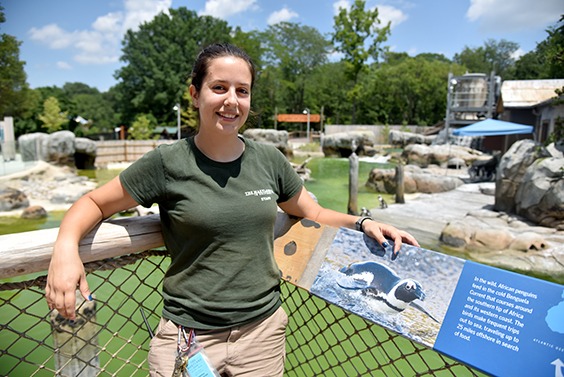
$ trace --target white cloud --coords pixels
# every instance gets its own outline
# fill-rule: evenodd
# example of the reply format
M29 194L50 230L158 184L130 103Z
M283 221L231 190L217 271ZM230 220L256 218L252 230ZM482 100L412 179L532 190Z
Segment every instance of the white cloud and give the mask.
M297 13L286 7L285 7L281 9L281 10L273 12L268 18L267 23L269 25L273 25L282 22L287 22L294 18L296 18L299 16Z
M64 70L68 70L72 69L72 66L68 63L64 61L58 61L56 64L57 68Z
M379 13L378 17L380 21L382 26L386 26L388 22L391 22L391 27L392 29L408 19L408 16L401 10L397 8L391 6L383 5L379 5L377 6Z
M541 28L557 22L560 16L564 11L564 6L561 0L537 0L532 5L530 0L471 0L466 16L470 21L479 23L481 28L485 31L492 32L513 32L526 31L535 28Z
M511 55L511 59L512 58L516 60L517 60L527 53L527 52L520 48L519 48Z
M55 24L50 24L40 28L32 28L29 33L31 39L37 41L46 45L52 49L63 49L68 47L73 44L74 37L72 33L68 33Z
M200 15L209 15L217 18L224 19L224 20L233 15L252 9L256 4L256 0L207 0L205 4L205 9L199 12Z
M121 41L127 29L138 30L140 24L150 21L158 14L162 12L167 14L173 0L124 0L124 12L114 12L98 17L92 24L90 29L69 31L62 29L57 24L50 24L40 28L32 28L29 32L31 39L45 45L51 49L70 49L74 55L73 59L82 64L111 64L119 61ZM56 63L60 68L64 68L63 62Z
M154 17L162 12L168 15L168 10L172 4L172 0L124 0L125 13L123 25L123 30L124 32L129 29L136 31L142 23L152 20Z
M346 10L350 9L351 5L349 1L347 0L338 0L333 3L333 8L335 16L336 15L340 13L341 8Z
M391 22L391 27L392 29L401 23L407 20L408 16L401 10L392 6L386 5L377 5L368 9L372 10L377 7L378 9L378 19L380 20L380 24L383 26L387 25L388 22ZM333 8L335 16L343 9L349 10L352 5L349 0L338 0L333 3Z

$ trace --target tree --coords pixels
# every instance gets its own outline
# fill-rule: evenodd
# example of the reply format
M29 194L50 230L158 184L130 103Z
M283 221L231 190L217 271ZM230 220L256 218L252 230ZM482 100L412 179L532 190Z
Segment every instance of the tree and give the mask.
M151 115L145 114L139 114L135 119L131 126L128 130L128 139L141 140L145 140L154 139L159 136L154 136L153 132L155 128L156 121Z
M16 38L3 32L0 36L0 92L1 96L0 105L0 118L7 116L13 116L18 118L32 99L28 98L30 90L26 81L27 79L24 69L25 62L19 60L19 46L22 44ZM2 7L0 5L0 24L5 23L5 18Z
M365 10L365 0L356 0L350 9L341 8L338 15L334 16L334 29L333 40L336 50L344 55L345 67L345 72L348 78L352 83L352 87L349 92L349 95L353 105L352 110L352 122L355 123L356 119L356 103L360 95L358 85L358 78L360 73L365 69L367 60L371 58L377 61L380 54L385 50L379 46L387 40L390 30L390 23L379 29L378 9L370 10Z
M362 90L365 94L359 103L362 116L359 120L363 123L402 124L432 125L444 119L446 104L448 73L460 74L464 72L464 67L437 59L430 59L425 55L423 56L411 57L392 64L373 65L372 70L362 79L363 85Z
M82 83L74 82L76 83L66 83L63 87L63 91L69 103L68 111L71 116L69 127L76 135L85 136L101 133L109 133L113 132L115 115L112 102L108 100L108 96L104 96L99 90ZM89 124L82 124L74 120L79 116L87 120Z
M344 62L326 63L316 68L308 78L309 85L306 86L305 101L309 106L312 112L322 111L325 117L324 124L343 124L350 123L351 119L351 103L347 99L346 92L346 88L343 87L343 83L347 80L345 76Z
M183 7L169 10L170 14L159 13L152 21L142 24L138 31L129 30L124 37L121 61L126 65L114 74L119 81L116 90L118 91L119 109L125 123L130 122L138 113L151 114L161 123L176 124L175 113L172 109L175 103L179 102L185 90L192 67L192 63L202 47L214 42L230 42L230 28L226 22L209 16L199 16L194 12Z
M64 124L68 121L66 112L62 112L59 106L58 100L54 97L50 97L45 100L43 113L38 117L43 123L48 132L51 133L60 130Z
M473 49L466 46L461 53L455 55L453 59L454 62L464 66L471 72L476 73L483 73L487 74L493 71L498 75L503 78L509 77L513 74L512 70L515 63L514 53L520 48L517 43L508 41L504 39L497 41L492 39L488 39L483 46Z
M182 104L186 104L186 106L181 106L184 110L181 111L181 124L184 124L188 129L190 133L196 133L199 123L199 115L198 111L194 108L192 104L192 99L188 87L187 87L182 97Z
M547 29L548 36L545 40L538 43L535 49L524 55L515 63L514 79L555 79L564 77L564 15L557 24Z
M287 112L300 113L310 104L304 104L304 95L307 78L316 67L326 63L330 44L317 30L311 27L294 23L282 22L271 26L263 33L264 53L264 65L277 71L275 75L279 81L279 88L282 92L278 97L279 101L276 105L283 107Z

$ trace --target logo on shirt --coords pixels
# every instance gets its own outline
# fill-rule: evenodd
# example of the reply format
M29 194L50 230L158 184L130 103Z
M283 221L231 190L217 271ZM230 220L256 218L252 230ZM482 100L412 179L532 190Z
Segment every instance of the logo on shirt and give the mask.
M257 189L259 190L254 190L246 191L245 194L246 198L247 197L251 196L260 197L261 201L267 201L272 199L272 197L271 197L274 193L275 192L271 189Z

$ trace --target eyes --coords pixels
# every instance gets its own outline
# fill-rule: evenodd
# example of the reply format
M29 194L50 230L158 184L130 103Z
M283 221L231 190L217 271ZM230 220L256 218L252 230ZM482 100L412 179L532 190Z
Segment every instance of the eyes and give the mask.
M226 84L213 84L212 86L211 84L211 89L214 93L221 94L228 92L230 90L230 86ZM240 86L235 88L235 89L239 96L244 97L246 97L250 95L250 90L248 87L244 86Z

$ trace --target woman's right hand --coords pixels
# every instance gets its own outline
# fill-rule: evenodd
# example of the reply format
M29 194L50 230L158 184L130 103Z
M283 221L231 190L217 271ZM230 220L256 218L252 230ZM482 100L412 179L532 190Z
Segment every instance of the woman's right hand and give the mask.
M77 286L85 300L91 300L91 294L86 279L84 267L79 255L78 245L83 236L93 229L99 222L117 212L134 207L138 205L122 186L118 175L100 188L86 194L73 204L62 220L50 263L45 291L46 299L50 309L56 309L62 316L71 320L75 320L76 292Z
M48 271L47 282L45 289L45 294L48 305L51 310L56 309L62 316L71 320L76 320L76 292L77 286L85 300L91 300L91 293L89 289L83 264L79 256L77 245L63 247L55 246Z

